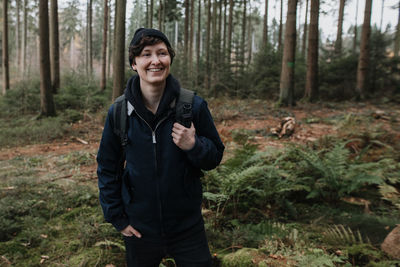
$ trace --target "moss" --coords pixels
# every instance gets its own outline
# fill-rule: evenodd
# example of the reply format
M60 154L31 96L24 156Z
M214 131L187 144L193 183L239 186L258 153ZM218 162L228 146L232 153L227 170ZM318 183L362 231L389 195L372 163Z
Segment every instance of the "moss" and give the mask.
M347 251L349 256L350 261L360 266L364 266L368 264L373 262L377 262L384 259L384 254L369 244L357 244L346 248Z

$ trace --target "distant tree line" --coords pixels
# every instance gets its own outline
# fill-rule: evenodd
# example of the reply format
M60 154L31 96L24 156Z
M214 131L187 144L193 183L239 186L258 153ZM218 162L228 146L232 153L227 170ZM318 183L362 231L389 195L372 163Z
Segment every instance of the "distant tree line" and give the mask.
M36 75L35 68L40 69L41 89L41 114L45 116L55 115L53 96L60 87L60 70L74 69L85 73L89 80L98 79L101 91L105 90L108 78L113 80L113 99L122 94L125 84L127 65L127 45L137 27L155 27L165 32L178 52L172 69L185 86L214 96L227 95L242 97L253 95L276 95L279 105L292 106L300 97L306 101L317 101L321 95L320 87L330 86L331 80L340 82L335 85L344 96L352 83L352 97L363 100L370 93L371 77L377 77L381 67L392 71L398 68L400 33L400 3L392 8L399 10L399 21L393 35L382 28L382 19L379 27L371 28L371 16L372 0L365 0L364 16L362 25L357 25L357 10L353 25L347 35L352 37L343 39L343 25L346 3L356 1L357 7L360 0L336 0L338 8L338 22L335 42L323 42L319 26L320 0L264 0L264 17L260 16L259 4L253 0L136 0L131 2L133 8L127 9L127 1L87 0L84 9L78 0L68 0L60 8L56 0L29 1L25 0L3 0L2 5L2 91L4 95L10 88L10 70L13 82ZM384 1L382 1L381 17L384 16ZM274 4L276 10L269 10L270 2ZM280 13L269 23L272 14L276 13ZM383 59L394 59L389 64ZM286 16L282 13L285 6L287 11Z

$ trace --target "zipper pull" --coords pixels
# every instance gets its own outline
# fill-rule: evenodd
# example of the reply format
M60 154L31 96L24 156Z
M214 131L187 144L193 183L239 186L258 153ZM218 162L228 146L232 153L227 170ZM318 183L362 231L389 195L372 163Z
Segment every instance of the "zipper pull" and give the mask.
M153 144L156 144L156 138L154 130L152 133L152 138Z

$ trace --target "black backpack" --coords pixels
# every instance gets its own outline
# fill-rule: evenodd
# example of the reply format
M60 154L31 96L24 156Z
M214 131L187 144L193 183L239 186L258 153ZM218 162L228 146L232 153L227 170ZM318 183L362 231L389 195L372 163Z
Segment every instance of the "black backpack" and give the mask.
M114 124L113 131L120 139L121 146L123 151L118 165L119 167L117 173L117 179L119 179L123 173L123 171L125 164L125 150L128 142L127 129L127 101L124 94L116 99L114 103L113 114L113 120ZM195 93L193 91L182 88L180 88L180 93L177 102L175 106L176 112L175 118L177 122L188 128L190 128L192 121L192 111L193 101Z

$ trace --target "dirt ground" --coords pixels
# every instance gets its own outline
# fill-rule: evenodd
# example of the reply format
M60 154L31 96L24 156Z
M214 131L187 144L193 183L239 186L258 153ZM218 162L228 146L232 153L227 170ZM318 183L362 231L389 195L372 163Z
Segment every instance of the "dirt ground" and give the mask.
M211 102L210 106L217 128L224 143L229 148L233 138L233 132L239 130L246 130L253 136L252 141L258 144L262 150L271 147L281 147L290 142L301 143L312 142L325 135L334 135L338 133L338 125L350 115L366 117L370 122L365 127L379 127L388 132L400 136L400 107L395 105L387 105L383 108L377 105L360 103L300 104L292 108L275 109L271 104L260 101L252 101L244 102L239 100L224 104L221 109L221 101ZM79 135L71 136L66 136L61 140L55 140L51 143L31 145L0 149L0 160L7 160L19 156L30 156L47 154L54 155L61 155L76 151L85 151L96 152L100 141L103 125L100 119L91 117L70 126ZM287 137L279 138L271 135L271 129L280 124L281 120L289 115L295 119L295 128L293 134Z

